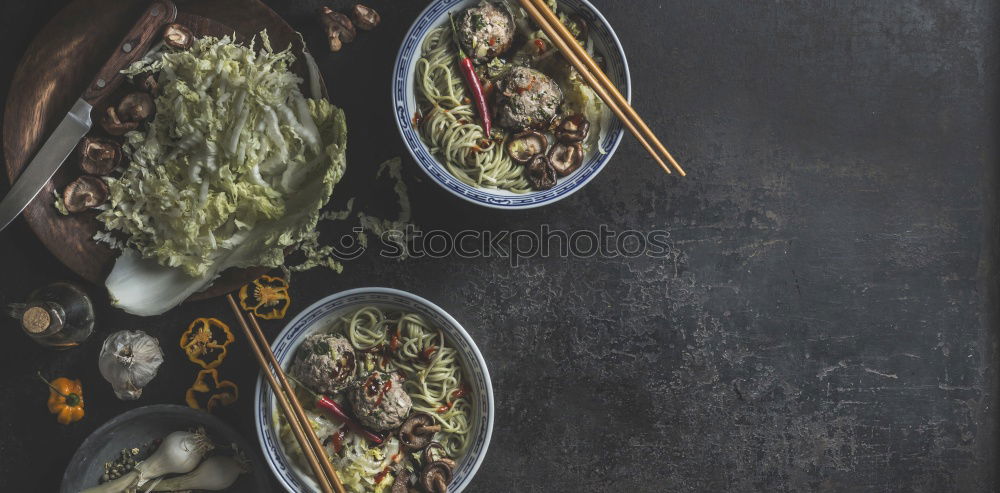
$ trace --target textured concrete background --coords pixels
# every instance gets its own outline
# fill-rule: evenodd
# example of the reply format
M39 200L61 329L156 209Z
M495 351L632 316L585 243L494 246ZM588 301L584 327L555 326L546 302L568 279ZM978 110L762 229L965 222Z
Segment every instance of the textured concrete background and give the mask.
M412 291L439 303L467 326L490 364L497 398L497 424L490 452L470 491L492 493L515 491L994 491L997 485L996 369L997 285L997 4L989 1L628 1L598 0L630 56L636 105L691 172L686 180L663 174L628 137L609 167L582 192L556 205L528 212L502 213L468 206L430 184L407 158L404 172L414 200L414 221L426 230L563 228L664 229L670 232L672 254L668 259L536 258L513 270L502 258L387 261L371 254L348 265L344 275L313 271L293 278L294 311L335 290L383 284ZM35 346L8 324L0 358L0 491L52 491L74 448L98 425L134 405L117 402L95 367L100 341L112 330L138 327L162 337L168 360L140 403L179 403L195 372L176 348L176 337L194 316L230 317L220 301L191 304L154 319L138 319L103 307L98 334L81 349L57 354ZM388 0L371 3L382 10L385 24L336 55L325 54L311 12L320 2L269 2L314 44L335 101L348 111L351 132L349 177L336 191L337 206L354 194L369 211L386 200L389 184L374 181L374 166L387 157L406 156L390 118L389 72L403 33L426 1ZM0 235L2 290L15 298L50 280L73 277L47 255L22 222ZM32 36L64 1L5 2L0 11L0 94ZM35 371L83 377L89 410L85 421L63 429L44 412L46 390L32 379ZM246 352L235 348L222 371L244 389L240 403L221 415L249 434L254 366Z

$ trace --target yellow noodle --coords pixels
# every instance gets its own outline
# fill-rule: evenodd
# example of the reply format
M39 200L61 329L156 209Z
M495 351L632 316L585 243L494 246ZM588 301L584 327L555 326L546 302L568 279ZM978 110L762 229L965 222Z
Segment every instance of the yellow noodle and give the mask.
M525 177L523 167L513 162L505 152L502 144L486 140L473 104L457 67L458 52L453 46L452 35L449 27L443 26L430 31L422 46L422 56L416 63L416 90L421 111L420 134L432 153L442 160L449 172L459 180L471 186L506 190L516 193L525 193L533 190Z

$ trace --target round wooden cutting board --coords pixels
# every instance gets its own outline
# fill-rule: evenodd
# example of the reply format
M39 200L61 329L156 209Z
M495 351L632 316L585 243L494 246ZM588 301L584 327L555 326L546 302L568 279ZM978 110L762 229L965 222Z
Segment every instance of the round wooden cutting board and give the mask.
M42 30L29 47L14 75L8 96L3 124L3 144L7 179L13 182L66 113L145 8L145 2L112 0L78 0L60 11ZM75 156L71 156L22 213L26 221L45 246L64 264L83 278L100 286L111 270L117 253L91 239L100 226L93 211L63 217L54 207L55 193L81 174ZM257 0L193 0L176 2L179 12L177 21L191 28L195 34L220 36L235 32L240 38L248 38L266 28L276 50L291 44L298 56L301 45L294 30L274 12ZM228 270L206 291L193 295L191 299L211 298L230 292L267 271L261 268ZM299 56L293 69L305 78L306 69Z

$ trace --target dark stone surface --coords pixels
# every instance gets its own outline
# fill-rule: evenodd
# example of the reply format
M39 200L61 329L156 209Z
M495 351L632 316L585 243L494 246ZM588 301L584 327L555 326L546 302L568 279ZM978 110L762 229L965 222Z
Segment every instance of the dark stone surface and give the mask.
M414 221L426 230L563 228L664 229L671 233L670 258L532 258L513 269L504 258L387 260L371 254L350 263L342 276L316 271L293 278L294 311L335 290L380 284L413 291L440 304L470 329L491 367L497 399L497 425L488 457L469 491L993 491L997 484L996 370L997 284L997 2L920 1L670 2L598 0L630 55L636 105L691 172L686 180L663 174L628 137L611 165L582 192L554 206L518 213L501 213L468 206L427 182L407 158L405 174L414 201ZM138 404L179 403L196 372L176 347L179 333L196 315L232 319L221 301L198 302L146 320L109 309L95 286L101 306L98 333L82 348L58 354L36 346L9 324L0 351L0 491L53 491L72 451L97 425ZM336 103L347 108L351 131L349 180L337 188L337 205L355 193L366 210L387 200L388 187L371 188L376 163L405 153L390 118L389 72L404 31L425 1L372 1L383 12L383 25L334 56L323 52L311 12L320 2L271 3L314 44ZM168 360L139 403L119 403L96 369L96 355L104 334L138 327L161 337ZM0 235L0 270L5 294L15 299L50 280L69 278L20 221ZM63 0L7 1L0 9L0 93L5 94L12 73L28 42ZM46 389L32 378L37 371L83 378L89 413L82 423L62 428L45 411ZM254 362L237 342L221 372L244 390L239 404L220 415L250 435ZM273 334L282 324L266 323Z

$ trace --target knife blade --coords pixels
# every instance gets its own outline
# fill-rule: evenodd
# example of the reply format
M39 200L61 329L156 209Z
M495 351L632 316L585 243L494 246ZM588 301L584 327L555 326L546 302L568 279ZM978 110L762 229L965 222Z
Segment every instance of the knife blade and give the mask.
M23 210L46 184L92 126L91 115L92 106L82 99L78 99L71 110L63 119L14 184L0 203L0 232L11 223Z
M164 26L176 19L177 8L170 0L157 0L152 2L120 43L79 99L48 138L11 187L0 203L0 232L4 229L27 207L76 147L79 141L92 127L91 111L96 107L120 84L123 77L119 71L143 56Z

